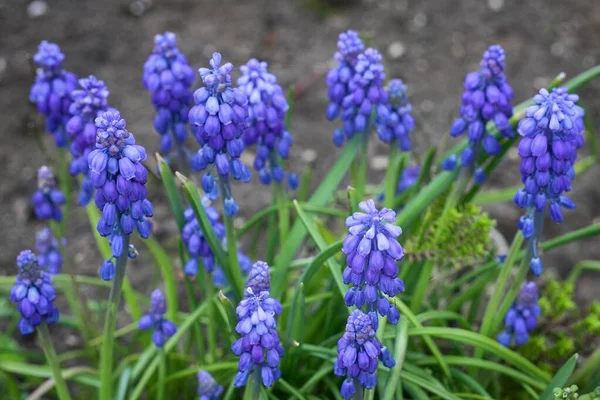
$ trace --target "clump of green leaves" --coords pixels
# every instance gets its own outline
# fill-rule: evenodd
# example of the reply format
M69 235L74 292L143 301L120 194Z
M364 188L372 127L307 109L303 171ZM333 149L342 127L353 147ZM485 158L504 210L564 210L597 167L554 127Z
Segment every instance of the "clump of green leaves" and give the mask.
M480 262L486 259L492 250L491 229L495 226L495 222L477 206L470 203L460 207L448 210L444 209L443 197L428 209L422 222L420 234L414 235L405 245L406 253L416 260L430 260L439 265L450 265L454 267Z
M540 292L542 296L539 301L542 312L536 335L533 335L527 343L519 348L519 352L525 357L537 363L540 368L551 371L561 364L576 351L584 355L591 353L594 349L594 339L600 332L600 303L595 302L587 309L580 309L573 300L574 290L573 284L556 280L548 277L542 285Z
M578 389L577 385L571 385L571 386L564 388L555 388L553 391L554 396L556 400L573 400L579 398Z

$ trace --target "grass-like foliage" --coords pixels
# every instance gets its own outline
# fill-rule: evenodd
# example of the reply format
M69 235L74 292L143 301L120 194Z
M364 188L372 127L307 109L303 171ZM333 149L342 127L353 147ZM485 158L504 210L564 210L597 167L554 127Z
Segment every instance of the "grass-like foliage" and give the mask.
M0 379L3 399L99 399L103 400L172 399L448 399L600 399L599 303L581 306L573 299L582 271L600 271L598 261L578 259L564 281L542 267L557 248L600 234L598 222L552 238L542 237L543 222L561 222L577 212L567 195L577 175L598 164L598 140L575 92L600 74L600 65L569 79L563 73L531 99L515 105L503 48L494 44L483 55L479 70L466 75L458 118L448 127L451 137L467 136L447 150L433 146L424 154L412 154L411 136L423 129L414 117L404 82L386 76L382 57L375 49L366 48L356 31L341 33L333 67L321 85L331 100L323 115L332 121L333 144L342 147L326 176L316 182L309 165L298 175L285 164L298 131L292 127L295 89L283 90L267 63L251 59L237 71L216 52L207 68L199 68L200 83L172 33L158 34L143 70L143 83L157 114L152 122L161 139L155 143L136 142L122 115L111 106L107 84L95 77L79 79L63 68L64 56L56 44L43 41L33 59L39 69L29 97L41 118L39 144L47 143L45 130L53 137L56 150L40 146L50 165L40 167L38 187L31 190L33 211L43 227L16 260L15 276L0 277L1 348ZM272 204L245 220L233 219L250 201L235 195L235 181L248 182L253 174L272 194ZM480 205L513 200L522 211L518 233L504 244L495 228L496 222ZM486 190L485 185L511 147L519 147L521 181L506 189ZM70 244L73 235L93 235L101 262L98 276L85 275ZM389 145L388 168L382 182L367 182L368 146L376 139ZM154 216L153 203L168 204L177 234L161 240L151 237L155 228L168 224ZM76 233L68 229L75 205L86 208L90 231ZM153 288L127 278L132 265L152 276ZM244 164L243 152L252 153L254 173ZM335 155L335 148L318 150Z

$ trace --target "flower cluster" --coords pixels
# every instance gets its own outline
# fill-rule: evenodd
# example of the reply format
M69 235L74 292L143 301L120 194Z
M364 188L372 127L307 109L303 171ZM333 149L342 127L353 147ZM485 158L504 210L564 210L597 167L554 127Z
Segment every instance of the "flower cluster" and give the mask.
M338 342L338 356L334 366L334 372L337 376L346 377L341 387L342 398L349 399L353 397L357 389L355 382L367 389L373 389L378 381L376 373L379 359L388 369L396 365L388 349L380 343L376 337L376 331L371 318L360 310L354 310L348 318L344 334Z
M415 122L412 113L412 107L408 100L406 91L406 87L400 79L392 79L388 84L387 90L388 96L388 100L387 104L379 104L377 108L377 132L379 137L383 142L388 143L397 140L399 148L403 151L410 151L412 147L410 135L415 126Z
M494 136L487 132L486 125L489 121L493 121L499 132L505 137L513 137L513 132L509 120L512 115L512 108L511 101L513 97L513 91L507 80L505 73L505 59L504 50L498 45L492 45L484 53L480 65L480 71L468 73L465 78L461 105L459 111L460 117L455 120L450 130L450 135L454 137L467 133L469 145L463 151L461 156L463 167L475 168L475 183L482 183L487 179L484 170L476 163L481 147L490 155L497 155L501 150L501 146Z
M54 175L51 169L46 166L41 166L38 171L38 189L32 197L32 201L35 215L37 219L44 221L52 219L58 222L62 221L62 213L61 206L65 205L66 199L63 193L56 187L56 183Z
M510 346L514 338L514 343L518 346L525 344L529 338L529 332L533 331L537 324L537 319L541 313L538 303L538 298L537 285L533 282L527 282L521 288L517 299L506 314L504 322L506 329L497 336L498 342L505 346Z
M222 394L225 389L217 383L212 376L208 372L203 370L199 370L197 374L198 386L197 388L198 400L218 400Z
M365 304L367 313L372 317L374 329L378 328L376 310L383 316L387 316L392 325L399 321L399 313L396 307L388 301L384 294L392 298L404 291L404 282L398 278L398 266L396 262L403 258L403 249L396 239L402 232L401 228L395 225L396 215L394 211L386 208L378 211L373 200L368 200L359 204L359 208L365 213L357 212L346 219L346 224L349 228L349 234L344 241L342 250L347 256L347 266L343 273L344 283L353 285L346 294L345 299L347 305L361 308Z
M60 273L63 261L58 240L54 236L50 228L46 227L39 230L36 234L36 239L35 246L37 253L37 259L40 266L46 271L51 274L56 274Z
M336 119L340 114L345 97L350 94L349 84L352 78L355 74L355 66L357 61L358 55L363 52L364 46L357 32L349 30L340 34L337 43L338 51L334 54L334 58L339 64L328 72L326 79L328 87L328 96L330 100L326 113L327 119L332 120Z
M413 165L405 168L402 173L397 185L397 194L403 193L408 189L414 185L417 181L421 171L420 165Z
M125 128L126 123L117 110L108 110L95 120L97 130L96 149L89 153L88 161L92 183L96 189L95 198L95 204L102 211L102 215L97 224L97 229L101 236L109 238L113 258L119 258L124 251L128 252L126 236L130 235L136 228L142 238L148 238L151 232L151 224L147 218L153 216L153 208L151 203L146 197L146 183L148 172L141 162L146 159L146 150L141 146L135 144L134 136ZM111 280L115 273L115 266L111 258L104 262L100 269L100 276L106 280Z
M249 117L247 121L248 127L243 136L246 146L257 144L256 156L254 162L254 167L259 173L259 180L267 186L273 180L280 183L284 178L284 172L280 159L287 159L292 142L292 137L285 125L285 116L289 106L283 91L274 74L269 73L267 63L253 58L240 68L242 74L237 83L239 88L245 91L249 101L248 110ZM291 189L295 189L298 181L296 175L289 173L288 178L288 185Z
M259 261L252 266L245 290L245 297L237 306L236 311L238 322L235 329L242 337L232 344L232 350L234 354L240 357L238 371L234 383L236 387L244 386L247 382L248 378L253 371L260 375L262 383L269 388L280 376L279 362L285 351L280 343L276 328L276 316L281 314L282 307L279 301L270 297L269 268L267 264Z
M157 112L153 122L155 130L161 135L160 148L161 153L166 155L172 150L174 138L179 151L183 151L182 147L187 138L187 129L188 115L192 97L190 88L194 80L194 70L189 66L185 55L180 52L176 42L176 35L171 32L155 35L153 51L144 64L143 85L151 93L151 101Z
M38 112L46 117L46 130L53 135L55 143L57 147L67 147L68 141L65 132L64 126L70 116L69 111L71 101L70 94L75 89L77 82L76 75L61 68L65 57L57 44L51 43L43 40L38 47L38 52L32 57L38 68L35 81L31 88L29 98L37 107Z
M182 240L191 257L184 267L185 274L189 276L196 276L200 265L204 267L206 271L212 274L214 284L219 287L226 287L226 279L221 267L215 263L215 259L212 251L208 243L192 209L189 208L184 211L185 224L182 233ZM206 206L205 209L209 221L216 237L223 243L225 242L225 227L219 220L219 213L215 208ZM240 268L244 274L248 273L251 267L251 260L238 249L238 257Z
M94 150L96 141L96 132L95 119L109 108L107 101L109 92L104 82L98 79L94 76L89 76L88 78L80 79L79 82L80 89L75 90L70 94L73 101L70 107L69 111L72 116L66 124L66 131L67 135L71 141L70 150L73 158L70 165L70 173L74 176L80 174L84 177L81 183L81 191L79 197L79 205L84 206L88 204L92 197L94 188L89 175L88 156L90 152Z
M228 178L230 174L234 179L246 182L250 180L250 172L246 166L239 158L244 149L244 143L242 135L246 128L246 120L248 116L248 102L245 92L238 88L231 88L231 72L234 66L230 63L221 64L221 54L215 52L210 62L212 69L200 68L199 73L205 86L194 92L194 100L196 105L192 107L189 113L189 120L196 138L202 147L192 159L192 169L197 170L202 170L215 164L223 194L225 212L229 217L237 213L238 207L233 198ZM208 171L203 178L202 185L206 193L214 193L216 189L214 178Z
M341 105L341 117L343 124L343 130L338 129L334 133L333 141L336 146L341 146L344 141L344 135L349 139L356 133L363 133L368 134L367 130L371 122L373 112L379 106L388 103L388 95L382 85L385 78L384 68L381 62L382 58L381 54L375 49L369 48L362 53L358 55L356 63L354 67L355 72L348 84L348 93L343 99Z
M150 306L149 313L142 316L138 323L138 328L143 331L151 328L155 328L152 334L152 340L157 347L162 347L169 338L174 335L177 330L177 328L174 323L164 318L164 314L166 313L166 302L163 294L158 288L152 292L150 300Z
M516 205L527 210L527 214L521 217L519 224L525 238L531 239L531 268L537 276L542 272L542 265L537 252L537 246L542 226L544 211L547 204L551 219L558 223L564 221L561 208L574 209L575 203L563 194L569 191L575 174L573 166L577 156L577 149L583 146L583 109L575 104L578 100L578 95L568 94L566 88L557 88L549 92L543 88L534 98L536 105L526 108L526 117L518 124L518 132L523 137L519 144L518 151L522 159L520 170L524 188L517 191L514 200Z
M12 288L10 294L10 300L17 304L17 308L21 315L21 319L18 325L20 332L24 335L33 333L35 327L44 322L48 324L55 323L59 318L59 310L54 304L56 294L50 274L42 270L35 255L29 250L24 250L17 256L16 263L19 269L16 279L16 283Z

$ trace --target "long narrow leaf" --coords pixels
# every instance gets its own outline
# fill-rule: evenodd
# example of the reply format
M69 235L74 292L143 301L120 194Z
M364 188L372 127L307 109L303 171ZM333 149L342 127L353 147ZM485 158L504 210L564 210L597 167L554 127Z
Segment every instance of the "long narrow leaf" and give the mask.
M571 358L570 357L557 372L552 379L542 394L540 395L539 400L554 400L553 389L557 387L562 388L567 384L574 370L577 363L578 354L574 354Z

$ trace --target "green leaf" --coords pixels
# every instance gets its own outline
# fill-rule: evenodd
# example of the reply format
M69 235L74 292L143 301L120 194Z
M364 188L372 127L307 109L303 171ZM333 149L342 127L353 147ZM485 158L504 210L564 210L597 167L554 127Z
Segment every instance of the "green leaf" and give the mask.
M400 314L407 318L416 328L423 328L423 326L416 316L408 306L398 298L388 298L391 303L395 304L400 312ZM437 360L442 370L446 376L450 376L450 372L448 367L441 352L433 340L427 335L423 335L423 339L430 350L434 356Z
M570 357L557 372L552 379L542 394L540 395L539 400L554 400L553 389L558 387L559 388L563 388L568 382L574 370L577 363L578 354L574 354L571 358Z
M308 217L298 202L294 200L294 204L300 220L304 225L306 229L317 246L322 251L328 248L327 244L320 234L312 221ZM343 297L348 287L343 283L342 272L342 266L338 262L333 259L328 259L328 265L335 282Z
M170 166L160 155L158 152L156 156L158 164L158 168L163 186L165 189L167 195L169 206L179 228L179 232L182 231L185 223L184 216L184 209L179 191L176 186L174 176Z
M423 328L410 328L408 332L409 336L433 336L458 342L470 346L490 352L493 354L532 376L540 380L544 383L550 381L550 377L548 373L544 372L524 357L501 345L492 339L477 333L466 330L454 328L436 327L425 327Z
M176 175L183 183L183 188L188 201L193 209L203 233L215 257L217 264L221 266L226 276L228 281L232 286L234 296L236 300L241 300L244 286L240 269L231 267L227 257L221 246L220 242L216 236L211 224L207 217L206 212L198 193L198 189L194 183L177 171Z
M325 205L331 198L353 161L361 145L360 135L356 135L354 138L347 142L339 158L310 198L309 203L319 206ZM300 221L296 221L288 234L287 238L283 244L279 255L276 259L276 266L272 281L272 294L274 298L281 298L286 281L287 271L290 264L302 244L307 233L306 226Z
M438 396L443 399L450 400L459 400L460 398L442 388L431 384L431 382L419 376L407 371L402 371L401 376L405 381L416 385L427 391Z
M150 250L157 266L161 272L164 284L165 295L167 304L167 318L172 321L177 322L178 303L177 290L174 270L169 256L156 240L149 238L141 242Z
M117 392L116 400L126 400L126 396L130 377L131 375L131 371L132 371L131 367L127 367L123 372L120 377Z

